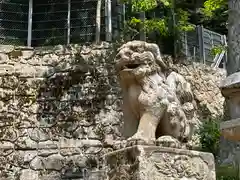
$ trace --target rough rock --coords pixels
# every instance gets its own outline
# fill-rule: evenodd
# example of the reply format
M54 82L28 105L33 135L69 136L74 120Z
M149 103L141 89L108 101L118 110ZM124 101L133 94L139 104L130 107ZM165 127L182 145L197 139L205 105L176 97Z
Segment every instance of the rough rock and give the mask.
M22 169L19 180L39 180L38 172L30 169L24 169L23 171Z
M176 64L171 67L179 73L179 74L183 75L186 80L190 83L193 91L194 97L197 103L198 111L198 115L200 119L211 118L217 118L223 116L224 110L224 105L225 99L222 95L220 89L219 89L221 81L226 77L226 70L222 69L216 68L215 69L205 65L198 63L191 63L193 64L184 65L180 64Z
M47 157L47 158L44 159L44 163L45 169L50 170L56 170L58 171L62 169L64 165L64 159L61 155L57 154L56 155L52 155Z

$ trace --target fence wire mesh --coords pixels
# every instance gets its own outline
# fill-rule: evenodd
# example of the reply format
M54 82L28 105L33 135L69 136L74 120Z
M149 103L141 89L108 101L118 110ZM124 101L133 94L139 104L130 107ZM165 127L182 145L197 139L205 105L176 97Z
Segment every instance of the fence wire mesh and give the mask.
M96 27L96 14L97 0L70 1L70 4L68 4L69 0L45 0L40 3L36 1L33 6L33 28L32 45L35 46L44 45L63 44L67 44L68 33L67 35L68 27L67 23L68 21L68 6L70 5L70 43L90 42L94 41L95 37ZM104 7L104 3L102 3L101 10L101 39L104 39L105 26Z
M32 46L41 46L61 44L66 44L69 37L71 43L91 42L95 40L96 26L96 16L97 0L83 0L79 1L75 0L40 0L42 1L33 0L32 27L32 31L31 42ZM28 29L29 0L2 0L0 3L0 44L27 45ZM105 1L102 0L101 9L101 28L100 39L105 40L105 6ZM70 36L68 37L68 16L70 12Z
M0 44L8 44L21 45L25 45L27 40L28 19L28 0L3 0L1 1L0 2Z

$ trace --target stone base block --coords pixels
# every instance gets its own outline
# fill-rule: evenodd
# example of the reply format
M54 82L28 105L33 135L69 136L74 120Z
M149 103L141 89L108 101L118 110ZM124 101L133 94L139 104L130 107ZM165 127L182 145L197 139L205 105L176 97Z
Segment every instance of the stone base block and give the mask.
M240 141L240 118L236 119L234 119L229 121L225 121L220 124L220 128L222 136L226 139L234 141Z
M122 180L120 179L129 180L216 180L215 171L215 166L213 154L201 152L179 149L169 148L165 148L154 146L144 146L138 145L136 146L130 147L109 153L104 156L107 166L107 172L108 180Z

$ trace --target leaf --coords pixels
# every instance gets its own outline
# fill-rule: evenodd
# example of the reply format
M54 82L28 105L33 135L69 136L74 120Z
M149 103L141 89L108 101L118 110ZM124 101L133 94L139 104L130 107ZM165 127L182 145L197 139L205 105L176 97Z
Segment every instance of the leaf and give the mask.
M169 0L159 0L165 5L163 6L167 6L167 7L171 5L171 4Z

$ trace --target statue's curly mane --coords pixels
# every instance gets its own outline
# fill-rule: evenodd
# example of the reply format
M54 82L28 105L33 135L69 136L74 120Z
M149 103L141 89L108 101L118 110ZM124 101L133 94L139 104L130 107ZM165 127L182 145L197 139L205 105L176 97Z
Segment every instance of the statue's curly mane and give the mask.
M156 44L148 43L141 41L132 41L123 45L118 49L118 53L115 58L116 62L116 68L118 72L122 70L123 69L125 65L135 64L144 65L144 64L149 66L151 71L155 71L158 70L162 71L166 69L167 67L163 60L162 61L161 54L159 48Z

